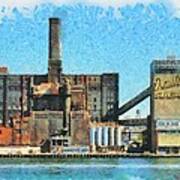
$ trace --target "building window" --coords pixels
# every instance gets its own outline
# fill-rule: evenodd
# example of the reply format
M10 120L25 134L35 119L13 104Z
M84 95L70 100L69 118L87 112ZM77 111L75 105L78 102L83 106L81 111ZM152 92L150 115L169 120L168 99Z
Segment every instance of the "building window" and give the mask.
M95 112L97 108L95 104L94 106L94 110Z
M94 101L95 103L97 100L95 96Z
M107 110L109 110L113 109L113 105L112 104L108 104L107 106Z
M20 120L16 120L15 124L16 123L18 124L22 122Z
M56 144L56 140L52 140L52 145L55 146Z

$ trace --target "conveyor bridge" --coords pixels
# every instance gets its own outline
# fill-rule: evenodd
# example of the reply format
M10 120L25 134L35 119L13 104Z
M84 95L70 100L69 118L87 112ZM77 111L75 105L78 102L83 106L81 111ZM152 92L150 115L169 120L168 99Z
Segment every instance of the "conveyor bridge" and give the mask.
M123 105L117 110L116 115L121 115L125 113L132 108L144 100L148 97L150 96L151 92L151 87L149 87L147 88L141 92L132 99Z

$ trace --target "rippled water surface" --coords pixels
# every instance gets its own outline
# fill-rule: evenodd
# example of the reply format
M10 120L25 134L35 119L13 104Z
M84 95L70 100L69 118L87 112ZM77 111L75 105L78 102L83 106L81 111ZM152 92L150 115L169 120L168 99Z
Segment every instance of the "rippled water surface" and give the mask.
M64 179L74 180L79 179L81 180L86 179L95 179L99 180L103 179L132 180L141 180L145 179L150 180L160 179L165 180L180 180L180 158L174 159L166 158L168 159L153 159L137 158L133 159L125 158L120 158L116 159L70 159L64 160L56 159L52 160L46 159L0 159L0 179L25 180L33 180L35 179L40 180L55 179L59 180Z

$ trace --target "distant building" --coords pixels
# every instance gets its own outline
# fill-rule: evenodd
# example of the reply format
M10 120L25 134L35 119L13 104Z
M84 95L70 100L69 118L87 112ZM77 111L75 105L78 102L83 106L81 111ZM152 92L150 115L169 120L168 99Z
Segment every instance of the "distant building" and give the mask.
M58 18L50 18L49 23L49 49L48 70L48 74L36 75L37 74L27 75L21 75L9 74L7 68L4 67L0 68L0 119L2 123L0 130L0 145L41 145L47 140L53 140L54 144L62 145L66 146L79 144L80 145L89 145L89 125L90 121L113 121L118 119L117 116L114 116L114 112L118 109L118 85L119 87L118 81L119 77L117 73L106 73L99 75L88 75L84 74L80 75L74 75L64 74L62 70L62 64L59 33L60 21ZM1 136L1 134L5 132L6 132L6 136ZM81 65L79 61L77 65Z

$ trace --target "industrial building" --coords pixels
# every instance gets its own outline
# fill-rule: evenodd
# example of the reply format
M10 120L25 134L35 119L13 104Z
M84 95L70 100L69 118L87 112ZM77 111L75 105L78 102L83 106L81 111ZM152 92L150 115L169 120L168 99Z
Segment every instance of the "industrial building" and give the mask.
M15 146L27 146L36 147L33 152L41 152L37 147L42 147L42 152L57 152L71 153L72 150L78 153L82 152L87 153L89 149L93 152L107 152L105 151L124 152L124 147L129 147L129 152L137 152L150 151L154 153L180 153L180 60L176 60L175 57L168 57L167 60L154 60L151 65L150 85L119 108L119 77L118 73L89 74L63 74L62 59L60 44L60 36L61 24L59 18L49 18L49 45L48 68L47 74L28 74L20 75L8 73L8 67L0 67L0 146ZM131 109L150 96L150 115L144 118L135 118L118 120L118 117ZM64 149L57 149L60 147L64 147Z
M0 118L1 122L0 129L0 146L17 145L43 146L44 144L48 144L64 146L75 145L89 145L89 123L93 121L116 121L118 116L114 115L118 108L119 91L118 86L119 86L118 81L119 78L118 73L109 73L88 75L84 74L79 75L75 74L63 74L62 59L60 45L60 36L61 24L59 18L49 18L49 46L48 69L48 74L29 74L19 75L9 73L7 67L0 67Z
M174 56L170 56L165 60L156 60L152 62L151 67L151 85L152 89L151 100L151 120L149 126L151 137L150 141L151 145L151 149L153 152L176 153L180 153L180 60L176 60Z

